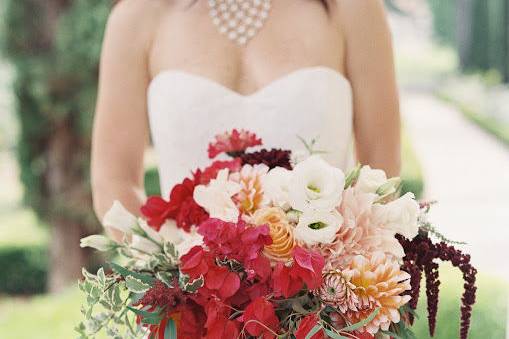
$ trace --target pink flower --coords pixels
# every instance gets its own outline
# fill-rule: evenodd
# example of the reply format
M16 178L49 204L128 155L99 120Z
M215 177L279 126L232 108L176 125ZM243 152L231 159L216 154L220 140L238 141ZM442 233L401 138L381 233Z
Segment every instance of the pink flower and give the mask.
M344 224L336 235L334 243L316 247L327 259L328 268L347 265L355 255L367 255L379 251L383 252L395 257L400 257L404 254L401 246L395 237L395 232L389 229L381 223L381 219L376 217L374 210L377 195L370 193L366 193L354 188L348 188L343 192L343 196L339 211L344 219Z
M262 144L262 139L257 138L256 134L250 132L246 130L241 130L233 129L233 131L224 133L216 136L214 142L209 144L208 150L209 158L214 158L218 155L222 153L234 154L238 154L244 152L247 148L257 146Z
M219 172L223 169L227 168L231 174L240 171L242 164L241 160L239 158L235 158L235 159L227 161L215 161L209 166L203 170L199 176L200 182L201 185L205 185L209 184L212 179L216 179Z
M272 243L268 226L248 226L245 222L241 220L237 223L231 223L216 219L208 219L199 226L199 232L204 238L204 242L215 256L225 256L231 259L234 259L244 264L247 268L251 267L251 262L257 259L261 254L265 246Z
M300 247L296 247L293 253L294 263L292 267L291 274L294 276L300 277L304 282L309 290L316 289L320 287L322 283L322 273L325 263L325 261L323 257L320 253L307 250Z

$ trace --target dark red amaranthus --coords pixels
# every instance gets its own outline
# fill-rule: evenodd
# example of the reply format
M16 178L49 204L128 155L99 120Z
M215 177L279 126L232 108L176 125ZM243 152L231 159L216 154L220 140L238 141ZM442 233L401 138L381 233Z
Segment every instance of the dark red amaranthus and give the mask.
M252 165L259 164L263 164L267 165L271 169L277 167L282 167L290 170L292 169L291 160L291 151L287 150L276 149L266 150L268 149L264 149L255 152L247 153L242 153L237 156L241 159L243 165L247 164Z
M449 262L455 267L459 268L462 273L465 282L461 310L460 339L467 339L470 325L472 306L475 302L477 288L475 286L477 270L470 263L470 255L464 254L452 246L444 242L434 244L426 233L421 233L414 239L410 240L398 235L398 240L402 245L406 254L402 268L411 275L411 289L408 293L412 298L409 304L412 309L416 309L419 297L420 283L423 272L426 277L426 292L428 300L428 314L430 335L433 336L435 331L438 302L439 286L440 284L438 272L439 264L434 260L440 260L445 262ZM413 322L413 316L409 317Z

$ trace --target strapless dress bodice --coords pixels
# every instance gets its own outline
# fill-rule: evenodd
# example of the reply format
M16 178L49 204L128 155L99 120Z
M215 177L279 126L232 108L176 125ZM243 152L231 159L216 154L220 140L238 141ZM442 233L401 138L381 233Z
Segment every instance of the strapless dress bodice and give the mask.
M148 109L151 134L158 160L162 192L166 195L173 186L197 168L203 168L210 163L207 153L207 145L213 140L215 135L234 129L246 129L255 133L263 140L264 148L282 148L294 150L303 150L304 146L299 137L305 140L316 140L315 149L325 152L323 157L332 164L345 170L352 165L353 114L351 86L347 79L340 73L330 68L318 66L300 69L278 79L250 95L242 95L208 78L181 71L171 70L163 71L152 80L148 89Z

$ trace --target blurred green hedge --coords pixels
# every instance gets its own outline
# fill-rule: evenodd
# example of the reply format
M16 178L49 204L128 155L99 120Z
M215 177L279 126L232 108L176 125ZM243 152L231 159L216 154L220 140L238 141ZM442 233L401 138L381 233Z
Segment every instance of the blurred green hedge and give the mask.
M0 266L2 274L0 281L0 294L22 295L42 293L46 291L46 285L48 270L48 256L47 249L41 246L32 246L28 247L0 247Z
M433 16L433 28L435 36L439 41L455 48L460 58L462 70L469 71L481 71L496 70L506 82L509 82L509 0L473 0L469 1L451 0L428 0Z
M147 196L160 195L161 193L159 176L157 168L153 167L148 169L145 174L145 193L146 191Z

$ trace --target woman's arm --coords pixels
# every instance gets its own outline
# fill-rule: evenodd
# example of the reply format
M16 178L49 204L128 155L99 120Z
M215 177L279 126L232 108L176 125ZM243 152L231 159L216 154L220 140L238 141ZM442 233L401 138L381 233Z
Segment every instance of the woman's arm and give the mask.
M345 34L346 46L346 69L353 88L354 112L354 125L357 157L360 163L383 169L391 176L398 176L400 171L400 125L399 100L395 75L391 36L386 17L382 0L338 0Z
M143 0L124 0L117 5L110 16L106 30L101 59L98 96L94 124L92 143L92 158L91 171L94 208L97 215L101 220L114 201L119 200L132 214L138 214L142 203L144 170L143 165L144 152L148 138L148 127L146 105L146 91L149 80L147 61L152 24L146 19L144 13L147 13L147 2ZM113 234L119 240L121 234Z

